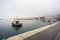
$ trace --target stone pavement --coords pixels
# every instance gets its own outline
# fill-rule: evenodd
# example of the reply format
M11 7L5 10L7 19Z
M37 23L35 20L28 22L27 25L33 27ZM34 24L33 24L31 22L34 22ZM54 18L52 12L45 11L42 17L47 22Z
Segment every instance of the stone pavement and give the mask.
M54 27L53 25L52 27L45 30L34 35L24 39L25 40L60 40L60 22L58 25L57 23Z

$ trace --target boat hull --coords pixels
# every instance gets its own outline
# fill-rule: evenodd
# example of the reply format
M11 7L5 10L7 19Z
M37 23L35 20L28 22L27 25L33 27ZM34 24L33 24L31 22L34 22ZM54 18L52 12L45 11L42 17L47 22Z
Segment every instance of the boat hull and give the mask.
M22 23L18 24L16 24L12 23L12 26L17 27L22 27Z

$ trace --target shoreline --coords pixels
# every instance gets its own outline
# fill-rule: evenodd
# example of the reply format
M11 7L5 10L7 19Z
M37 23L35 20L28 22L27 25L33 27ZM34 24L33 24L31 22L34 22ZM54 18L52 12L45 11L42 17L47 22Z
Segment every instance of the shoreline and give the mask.
M18 39L22 40L31 36L36 34L37 33L47 29L55 25L60 23L60 22L59 22L49 25L46 26L41 28L35 29L31 31L26 32L18 35L7 38L6 40L18 40L16 39L20 40ZM26 35L27 35L27 36L26 37Z

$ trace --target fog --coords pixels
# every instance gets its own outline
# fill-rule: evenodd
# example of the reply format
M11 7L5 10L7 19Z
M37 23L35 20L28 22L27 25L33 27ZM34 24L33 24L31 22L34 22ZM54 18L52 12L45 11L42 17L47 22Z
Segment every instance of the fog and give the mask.
M53 15L60 14L60 0L0 0L0 18L12 18L16 17L16 16L24 18L22 17L37 17L47 15Z

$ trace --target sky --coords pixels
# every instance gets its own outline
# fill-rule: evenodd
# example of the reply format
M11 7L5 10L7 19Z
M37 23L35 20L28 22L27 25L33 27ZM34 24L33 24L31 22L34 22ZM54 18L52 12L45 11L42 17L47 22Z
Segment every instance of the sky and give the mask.
M60 0L0 0L0 18L13 18L17 16L22 18L29 17L37 17L47 15L52 15L59 14L60 12Z

